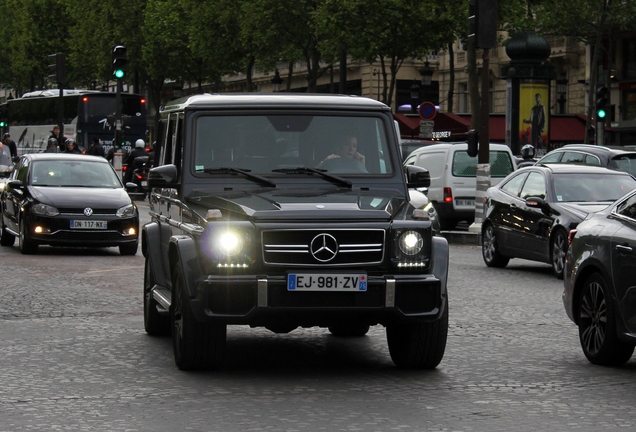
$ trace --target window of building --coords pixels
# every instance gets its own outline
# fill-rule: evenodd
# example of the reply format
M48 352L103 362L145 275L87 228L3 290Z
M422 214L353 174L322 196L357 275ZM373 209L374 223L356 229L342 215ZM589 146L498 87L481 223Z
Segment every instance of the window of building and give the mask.
M458 85L458 113L465 113L469 112L468 99L468 84L465 82L459 82Z

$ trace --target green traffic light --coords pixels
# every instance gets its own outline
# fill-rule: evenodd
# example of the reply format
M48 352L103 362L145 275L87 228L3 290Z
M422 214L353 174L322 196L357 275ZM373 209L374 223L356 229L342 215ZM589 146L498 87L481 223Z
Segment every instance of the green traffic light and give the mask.
M606 111L603 109L599 109L597 112L597 118L602 119L606 117Z
M123 78L125 74L123 70L119 69L114 71L114 76L119 79Z

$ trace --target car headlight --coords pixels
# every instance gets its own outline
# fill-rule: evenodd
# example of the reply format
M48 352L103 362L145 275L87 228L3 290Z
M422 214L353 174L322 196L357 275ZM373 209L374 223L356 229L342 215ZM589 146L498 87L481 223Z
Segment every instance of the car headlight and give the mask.
M253 230L248 226L239 226L222 223L220 224L209 224L205 229L202 235L199 243L202 251L206 257L210 260L211 268L222 269L245 269L250 267L254 262L254 258L252 253L253 241Z
M136 212L136 207L132 204L130 204L125 206L118 209L115 216L123 218L127 217L131 217L135 216Z
M423 237L419 232L412 230L408 230L401 234L398 240L398 245L402 253L408 256L412 256L420 253L423 247L424 243Z
M38 203L32 207L32 210L34 214L42 216L55 216L59 215L59 210L56 208L52 206L40 203Z

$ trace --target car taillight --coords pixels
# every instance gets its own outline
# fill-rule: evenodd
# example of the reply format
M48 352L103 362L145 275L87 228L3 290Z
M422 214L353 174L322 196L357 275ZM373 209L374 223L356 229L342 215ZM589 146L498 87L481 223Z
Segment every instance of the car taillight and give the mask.
M577 230L575 229L571 229L568 236L568 246L571 245L572 242L577 232Z
M443 190L443 194L444 194L443 198L444 202L452 202L453 200L452 189L447 187L446 186Z
M127 169L127 165L123 165L122 168L123 171L126 171Z
M136 174L136 177L141 180L142 178L143 180L143 176L139 174Z

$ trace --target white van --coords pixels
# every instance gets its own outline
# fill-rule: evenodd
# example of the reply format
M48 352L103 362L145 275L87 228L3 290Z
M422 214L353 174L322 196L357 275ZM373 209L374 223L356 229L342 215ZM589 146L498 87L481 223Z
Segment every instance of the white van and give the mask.
M438 214L442 231L452 229L461 221L473 222L475 213L476 173L477 157L470 157L467 152L467 143L441 143L420 148L412 152L405 161L404 165L415 165L425 168L430 172L431 180L427 195L432 202ZM511 149L506 144L496 144L490 143L490 152L491 186L496 184L517 168Z

